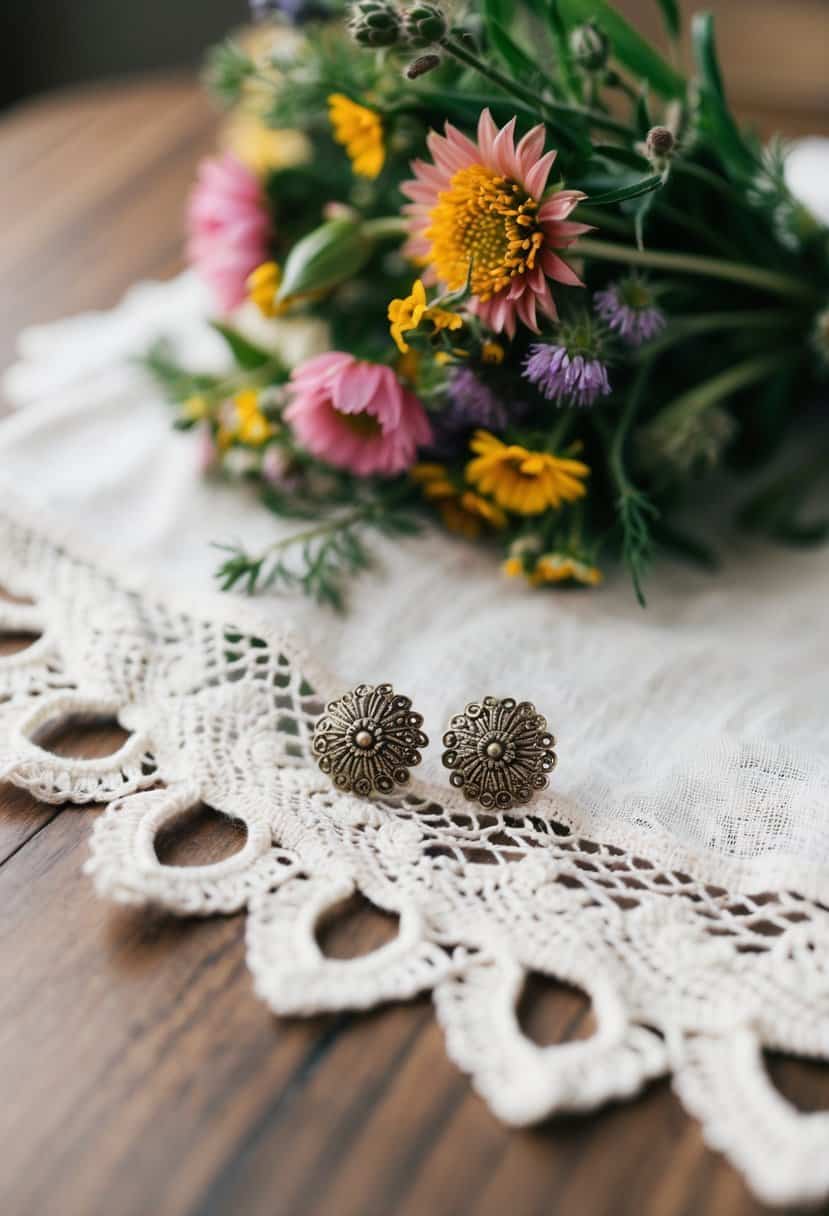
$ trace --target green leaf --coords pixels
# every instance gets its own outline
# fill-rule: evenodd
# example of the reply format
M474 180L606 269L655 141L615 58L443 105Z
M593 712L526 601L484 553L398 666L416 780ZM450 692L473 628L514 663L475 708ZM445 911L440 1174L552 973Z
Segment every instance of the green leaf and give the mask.
M605 192L601 194L589 197L588 202L591 207L599 205L608 205L617 203L644 195L660 188L663 183L662 175L653 175L632 184Z
M700 86L700 114L703 127L727 171L731 176L739 179L753 173L756 167L755 158L747 146L728 106L715 46L713 16L709 13L699 13L694 16L692 27L693 45Z
M285 263L278 299L285 300L293 296L325 291L354 276L363 268L373 250L373 243L363 232L359 223L349 219L336 219L322 224L294 245Z
M273 361L273 354L256 345L241 335L237 330L218 321L212 321L211 325L224 339L238 365L245 370L253 370Z
M650 111L648 101L647 92L644 90L640 92L636 105L635 114L635 121L637 130L642 139L645 139L649 131L654 124Z
M593 151L594 156L603 158L641 172L648 167L647 159L638 153L619 145L609 145L593 144Z
M540 68L516 42L508 31L511 5L502 0L484 0L483 11L485 26L491 44L506 65L519 81L537 77L542 75Z
M646 81L659 96L670 98L683 96L685 92L685 80L616 10L607 0L558 0L558 8L567 27L571 28L593 18L610 40L614 57L638 79Z
M571 97L580 102L583 98L583 94L581 80L574 67L568 37L568 32L559 8L559 0L537 0L533 6L538 15L546 17L555 49L559 69L564 87Z
M679 39L681 32L681 16L677 0L657 0L669 37L673 40Z

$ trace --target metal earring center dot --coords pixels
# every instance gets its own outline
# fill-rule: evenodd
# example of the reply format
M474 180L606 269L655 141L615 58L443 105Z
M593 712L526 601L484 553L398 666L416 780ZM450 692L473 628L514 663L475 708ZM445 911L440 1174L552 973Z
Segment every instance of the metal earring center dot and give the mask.
M486 748L487 754L490 758L497 760L502 758L504 753L504 749L502 744L496 740L492 740Z
M375 740L373 735L367 730L360 730L355 736L355 744L362 749L370 749L374 744Z

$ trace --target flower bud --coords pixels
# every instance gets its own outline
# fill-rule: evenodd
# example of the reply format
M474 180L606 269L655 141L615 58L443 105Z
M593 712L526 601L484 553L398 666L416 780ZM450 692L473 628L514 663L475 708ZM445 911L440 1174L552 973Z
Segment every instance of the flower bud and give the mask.
M348 22L348 27L352 37L359 45L372 48L390 47L401 41L401 24L400 15L395 5L388 0L357 0L351 7Z
M414 48L424 48L438 42L446 36L448 28L448 20L440 4L428 2L415 3L404 14L404 32L407 43Z
M650 129L646 138L646 151L649 159L664 159L670 156L674 151L676 142L673 134L668 128L661 126L655 126Z
M592 20L582 25L577 27L570 33L570 46L571 52L578 66L590 73L601 71L606 65L609 52L609 41L606 35Z
M433 53L428 53L420 56L410 63L405 70L405 75L409 80L414 80L427 73L439 67L442 61L440 55Z
M300 240L292 249L284 265L282 280L277 299L283 301L291 297L318 293L330 289L359 272L371 254L372 242L364 234L359 223L351 219L343 218L327 221Z

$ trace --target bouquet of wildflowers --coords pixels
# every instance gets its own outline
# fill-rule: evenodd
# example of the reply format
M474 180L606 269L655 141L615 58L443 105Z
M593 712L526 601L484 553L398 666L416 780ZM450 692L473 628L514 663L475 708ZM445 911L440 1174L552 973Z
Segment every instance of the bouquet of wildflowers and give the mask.
M597 584L609 563L624 562L641 601L645 572L659 548L713 565L712 538L681 523L717 484L775 458L766 480L758 474L738 505L743 525L798 544L822 540L829 522L810 516L808 498L829 466L826 421L815 409L829 361L829 231L786 188L784 147L741 130L728 107L709 14L693 21L694 61L687 74L678 67L679 14L675 0L662 0L667 54L646 43L607 0L355 0L350 4L259 1L257 26L213 52L208 69L210 86L229 110L224 153L202 165L189 205L189 258L211 287L236 370L224 379L181 367L162 344L148 358L177 403L177 425L200 430L204 462L213 472L255 481L265 508L303 522L263 552L230 549L218 573L224 586L298 585L320 599L339 605L345 577L370 563L373 531L403 534L428 516L469 543L488 545L504 573L536 587Z

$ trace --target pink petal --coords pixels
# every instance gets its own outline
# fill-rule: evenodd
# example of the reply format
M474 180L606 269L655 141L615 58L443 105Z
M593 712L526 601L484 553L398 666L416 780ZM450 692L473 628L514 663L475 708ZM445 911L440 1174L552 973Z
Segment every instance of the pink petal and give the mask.
M544 272L547 276L563 284L583 287L584 285L569 265L549 249L545 249L541 261Z
M526 133L517 146L516 155L523 177L526 175L542 154L546 135L544 124L538 124Z
M566 219L575 207L588 196L582 192L575 190L563 190L557 192L539 208L538 217L542 221Z
M514 141L514 135L516 120L514 116L506 126L502 128L496 137L493 146L493 154L494 168L501 174L505 176L514 176L517 168Z
M498 131L489 109L485 108L479 116L477 132L477 139L483 162L489 165L493 164L494 158L493 148Z
M558 154L554 151L550 151L540 159L525 177L524 184L527 191L532 197L538 199L543 192L552 166Z

